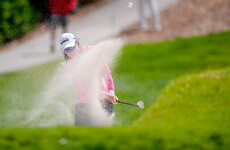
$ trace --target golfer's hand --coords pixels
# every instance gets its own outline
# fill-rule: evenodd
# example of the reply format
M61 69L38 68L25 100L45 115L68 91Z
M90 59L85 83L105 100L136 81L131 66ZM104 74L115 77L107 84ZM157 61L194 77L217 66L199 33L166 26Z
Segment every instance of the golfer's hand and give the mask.
M107 95L107 99L114 104L115 104L119 103L115 100L119 100L118 99L115 95L111 94L108 93Z

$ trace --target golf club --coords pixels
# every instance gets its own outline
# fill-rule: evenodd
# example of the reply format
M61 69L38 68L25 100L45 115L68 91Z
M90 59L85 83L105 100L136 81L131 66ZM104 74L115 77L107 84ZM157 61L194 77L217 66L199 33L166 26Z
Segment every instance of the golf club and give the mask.
M144 108L144 104L143 101L139 101L138 100L137 105L124 102L117 100L115 100L119 103L125 104L129 105L141 108L143 109Z

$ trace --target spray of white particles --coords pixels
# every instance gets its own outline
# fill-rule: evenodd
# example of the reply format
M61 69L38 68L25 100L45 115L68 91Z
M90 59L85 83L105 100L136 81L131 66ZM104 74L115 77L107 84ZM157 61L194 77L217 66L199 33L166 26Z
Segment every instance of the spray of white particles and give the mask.
M76 57L68 62L68 66L72 67L66 67L66 64L63 66L57 69L57 71L42 92L37 97L37 99L32 108L28 113L28 120L25 121L25 126L38 127L56 126L63 125L74 125L74 121L75 119L74 115L76 102L77 100L76 91L83 87L77 83L84 83L84 87L86 87L87 91L84 96L89 100L92 105L91 106L90 112L93 116L96 121L95 125L103 125L107 124L108 120L107 114L103 111L99 102L100 94L101 81L100 75L106 60L111 70L116 59L123 44L120 39L113 39L111 40L103 41L98 44L94 45L91 49L84 53L78 53Z

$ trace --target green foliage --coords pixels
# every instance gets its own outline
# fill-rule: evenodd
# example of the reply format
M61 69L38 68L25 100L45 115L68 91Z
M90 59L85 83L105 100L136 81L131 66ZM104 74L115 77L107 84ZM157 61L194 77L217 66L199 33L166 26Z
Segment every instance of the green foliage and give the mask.
M29 0L10 0L12 1L5 0L1 0L0 5L0 45L1 45L5 42L11 41L14 38L22 35L35 27L35 26L39 20L39 13L32 8L29 2Z
M45 19L46 18L47 18L48 9L42 7L45 7L45 0L43 0L44 5L42 2L31 1L31 3L30 3L30 0L1 0L0 3L0 46L1 46L5 43L12 41L14 39L23 35L34 28L40 21ZM86 5L95 2L99 0L80 0L79 3L80 6ZM35 10L31 5L32 2L32 4L36 5L36 2L39 6L38 10Z

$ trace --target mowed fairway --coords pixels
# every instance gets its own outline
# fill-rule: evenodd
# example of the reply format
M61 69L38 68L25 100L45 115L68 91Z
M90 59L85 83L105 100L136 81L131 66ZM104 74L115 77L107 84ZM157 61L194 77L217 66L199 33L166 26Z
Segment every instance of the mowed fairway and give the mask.
M0 131L0 147L3 149L22 149L26 148L41 149L71 149L75 148L82 149L227 149L230 145L230 134L229 130L230 114L229 105L230 89L228 85L230 84L230 46L230 32L224 32L222 33L185 39L178 39L171 41L153 44L140 44L128 45L124 47L122 54L113 70L113 74L117 95L121 101L135 103L140 100L145 101L145 109L142 110L134 107L120 104L115 106L116 118L115 125L120 125L115 127L101 128L87 128L79 127L35 129L14 129L19 126L25 117L23 112L28 108L33 100L33 95L40 91L51 77L55 67L61 60L23 71L1 75L0 78L0 125L2 128ZM16 120L5 117L14 110L17 110ZM68 141L64 144L59 143L62 138Z

